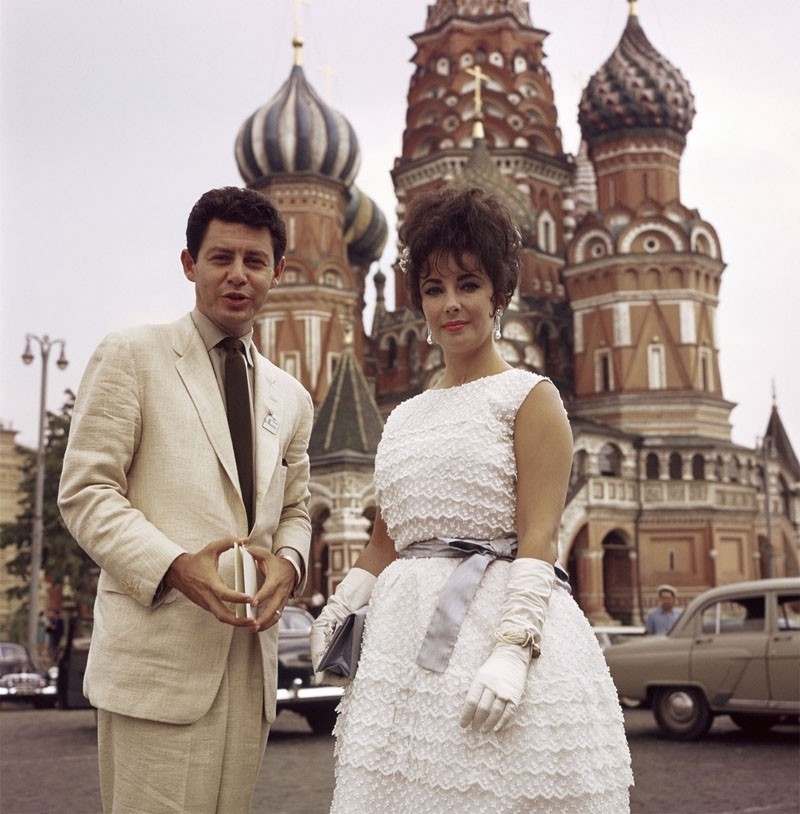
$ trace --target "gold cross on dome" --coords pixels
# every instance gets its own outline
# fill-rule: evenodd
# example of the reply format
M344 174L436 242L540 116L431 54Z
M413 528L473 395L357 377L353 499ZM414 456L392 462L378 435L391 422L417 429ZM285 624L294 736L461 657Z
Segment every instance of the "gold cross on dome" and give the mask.
M474 93L475 115L476 119L482 119L483 110L482 93L482 82L488 83L489 78L488 74L484 73L479 64L471 68L467 68L466 72L475 78L475 89Z
M295 34L293 38L292 43L294 50L294 65L298 66L302 65L302 53L303 39L301 35L301 5L309 5L309 0L294 0L295 11L294 20Z

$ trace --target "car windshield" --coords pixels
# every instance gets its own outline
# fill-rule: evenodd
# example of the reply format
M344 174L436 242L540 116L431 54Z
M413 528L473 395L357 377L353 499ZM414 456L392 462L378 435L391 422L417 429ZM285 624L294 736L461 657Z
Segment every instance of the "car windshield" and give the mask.
M300 633L309 633L311 628L311 623L305 613L290 611L288 607L280 619L280 629L285 632Z
M22 646L12 643L0 643L0 675L22 671L28 668L29 661L26 650Z

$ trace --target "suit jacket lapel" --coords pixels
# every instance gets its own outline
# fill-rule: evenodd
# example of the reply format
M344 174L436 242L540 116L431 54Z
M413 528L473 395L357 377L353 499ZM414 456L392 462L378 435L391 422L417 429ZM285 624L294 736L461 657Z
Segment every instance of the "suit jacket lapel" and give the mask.
M193 402L211 445L236 489L241 495L237 469L223 401L205 345L195 327L190 315L176 323L176 329L173 339L173 346L179 357L175 366Z
M254 425L256 512L261 504L277 465L280 446L281 399L278 391L276 378L268 361L258 353L254 353Z

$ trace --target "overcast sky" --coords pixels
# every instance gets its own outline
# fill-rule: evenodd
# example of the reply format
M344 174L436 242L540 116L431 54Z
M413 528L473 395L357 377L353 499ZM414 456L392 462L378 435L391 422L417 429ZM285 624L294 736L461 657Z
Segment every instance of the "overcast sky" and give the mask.
M212 187L242 183L232 152L237 131L247 116L274 96L291 71L295 0L0 0L0 421L19 430L18 442L36 445L41 359L27 368L20 359L27 332L65 339L69 368L48 367L48 409L59 409L66 388L76 389L91 352L106 333L126 325L173 320L193 306L193 292L178 264L188 212L201 193ZM717 319L724 396L739 405L732 412L733 440L751 447L769 419L773 379L781 415L800 453L800 376L798 372L800 277L795 246L800 184L800 133L797 86L800 56L796 41L800 13L796 0L639 0L641 25L654 46L684 73L694 92L698 111L681 166L681 199L718 229L726 264ZM311 0L301 7L305 70L311 85L353 123L363 158L356 183L380 205L390 224L390 237L381 267L388 274L394 257L394 197L389 171L400 152L413 47L408 36L425 28L426 0ZM566 152L578 150L577 106L583 86L619 43L629 9L626 0L531 0L533 25L551 32L545 44Z

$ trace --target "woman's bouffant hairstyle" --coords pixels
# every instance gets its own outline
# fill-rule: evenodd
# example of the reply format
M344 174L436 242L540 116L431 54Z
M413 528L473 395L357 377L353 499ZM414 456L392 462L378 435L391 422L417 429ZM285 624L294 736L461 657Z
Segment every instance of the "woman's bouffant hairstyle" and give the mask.
M399 233L400 242L404 245L399 264L405 275L406 287L413 305L420 310L422 306L420 287L421 279L427 268L429 258L439 252L452 253L459 265L463 264L463 255L468 252L476 257L480 266L490 279L493 287L493 302L496 307L507 305L516 288L520 264L521 238L507 208L498 198L476 187L468 188L445 187L432 192L421 193L412 200L407 215Z

